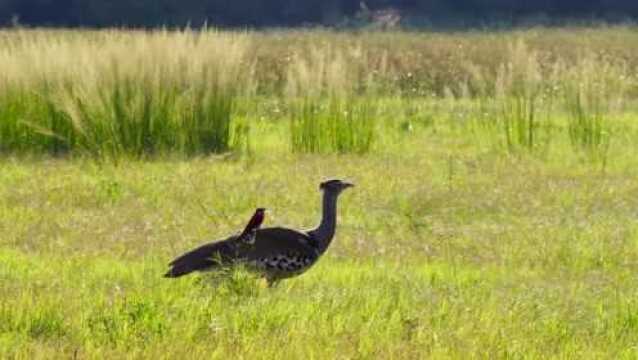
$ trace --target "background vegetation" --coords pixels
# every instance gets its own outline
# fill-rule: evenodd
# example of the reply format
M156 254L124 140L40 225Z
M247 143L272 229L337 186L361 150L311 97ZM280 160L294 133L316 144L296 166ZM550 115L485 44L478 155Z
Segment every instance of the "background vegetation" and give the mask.
M206 23L217 26L294 26L314 24L357 26L367 23L374 17L362 10L359 0L308 0L301 2L293 0L272 0L267 2L252 0L223 1L217 0L139 0L135 1L119 0L0 0L0 22L10 26L11 22L37 26L132 26L136 27L202 25ZM620 22L634 19L638 14L638 5L632 0L548 0L529 1L495 0L366 0L364 9L371 11L390 9L400 12L403 25L426 27L506 26L531 24L546 25L563 22L567 20L588 22L602 20Z
M257 33L169 31L134 32L114 31L80 32L10 30L0 33L0 65L6 71L0 81L0 151L10 154L40 153L84 155L97 158L148 157L171 154L186 156L233 151L247 153L255 146L250 129L265 118L275 123L289 123L289 146L294 152L369 152L385 132L383 121L411 128L414 124L443 118L490 133L477 139L504 139L509 150L541 150L559 134L569 134L574 149L586 149L592 158L601 158L609 145L611 122L605 118L632 111L638 95L638 50L625 44L638 41L638 36L633 27L618 27L606 29L536 30L496 33L447 34L377 33L366 35L312 31Z
M338 33L327 31L273 31L265 33L202 31L73 31L9 30L0 33L0 275L0 355L11 358L226 358L230 355L255 358L526 358L635 358L638 337L637 273L638 269L636 101L638 96L636 28L621 27L456 33ZM349 178L358 185L341 198L338 235L325 257L308 273L269 289L250 274L240 270L225 278L197 275L175 281L162 278L167 262L180 252L238 230L256 206L268 207L267 225L313 226L319 211L318 182L325 177Z

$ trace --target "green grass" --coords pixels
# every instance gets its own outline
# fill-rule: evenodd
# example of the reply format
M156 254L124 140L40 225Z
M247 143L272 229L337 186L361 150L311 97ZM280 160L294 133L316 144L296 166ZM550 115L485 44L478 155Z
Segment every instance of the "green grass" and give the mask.
M575 149L584 153L589 160L607 162L607 152L609 148L612 135L609 130L609 126L610 120L606 118L610 114L601 107L607 106L599 99L594 96L590 96L590 99L584 100L579 90L567 95L567 101L569 125L568 127L569 137L572 145Z
M6 158L2 162L0 197L0 348L2 353L21 358L46 357L214 357L362 357L422 358L427 357L633 357L636 339L636 301L637 228L633 221L636 204L634 142L629 130L609 147L610 160L604 172L572 151L567 136L544 159L522 153L516 158L473 141L474 135L449 123L428 126L417 123L410 133L397 132L403 141L389 141L382 149L366 155L291 155L285 137L256 145L253 157L142 162L125 160L112 165L84 160ZM270 208L267 225L313 226L319 210L318 181L327 176L348 177L358 185L341 198L338 237L323 259L308 273L269 289L249 274L238 272L228 279L195 276L177 280L162 279L168 261L182 251L239 229L257 205ZM256 137L265 138L277 128L255 127Z
M290 131L292 148L293 152L312 153L326 153L330 152L345 153L356 153L363 154L370 151L377 136L376 122L379 115L376 103L381 99L341 99L332 97L327 101L323 102L319 100L304 99L297 104L292 105Z
M98 158L143 157L174 153L186 156L225 152L231 149L232 112L235 95L204 82L182 87L161 80L159 84L148 83L144 79L120 78L116 74L112 84L99 87L91 97L75 86L10 91L4 94L0 102L4 111L0 112L0 149L7 153L40 152L56 155L70 153Z
M246 34L221 33L33 32L3 33L0 39L0 65L8 70L0 87L0 358L170 358L635 358L638 335L638 228L636 224L638 152L633 48L621 47L636 35L629 28L591 30L533 30L511 33L433 34L377 33L367 36L321 32ZM176 280L162 278L169 260L203 242L221 238L240 229L257 206L269 208L265 224L308 228L316 224L320 207L319 182L328 177L347 178L358 185L341 195L337 239L313 270L271 288L242 269L224 276L196 275ZM575 46L584 42L591 47L581 62Z

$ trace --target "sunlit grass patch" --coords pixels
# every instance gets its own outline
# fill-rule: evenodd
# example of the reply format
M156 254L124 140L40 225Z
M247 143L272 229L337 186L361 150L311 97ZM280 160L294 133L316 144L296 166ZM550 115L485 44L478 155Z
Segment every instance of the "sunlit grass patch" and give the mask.
M377 135L376 127L378 112L374 99L360 99L338 98L333 97L328 101L323 101L308 99L302 100L292 105L290 124L292 151L296 152L317 153L335 152L340 153L366 153L371 150Z
M588 100L583 99L583 95L578 91L572 91L566 95L566 103L568 111L568 133L570 142L576 151L582 152L588 160L596 162L606 163L610 142L612 137L609 117L604 109L608 106L602 103L604 99L593 98L598 95L593 95Z

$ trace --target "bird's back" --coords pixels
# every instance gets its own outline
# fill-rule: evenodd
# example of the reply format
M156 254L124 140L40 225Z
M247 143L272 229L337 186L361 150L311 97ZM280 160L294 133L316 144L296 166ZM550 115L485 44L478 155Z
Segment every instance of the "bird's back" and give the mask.
M310 255L315 254L315 248L313 239L306 233L291 229L280 227L258 229L254 247L247 252L246 256L249 260L266 256L270 256L280 254L286 252L295 252Z

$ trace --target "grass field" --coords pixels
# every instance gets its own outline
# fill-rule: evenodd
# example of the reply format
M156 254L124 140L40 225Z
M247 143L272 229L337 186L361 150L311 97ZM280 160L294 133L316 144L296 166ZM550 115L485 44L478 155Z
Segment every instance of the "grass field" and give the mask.
M638 39L635 27L442 34L391 33L353 34L317 31L254 33L7 31L0 33L0 77L0 330L0 358L78 358L631 358L638 358L638 167L637 48L626 45ZM306 274L270 288L242 269L221 280L208 275L169 280L162 278L169 260L189 248L240 229L257 205L269 208L266 225L314 226L320 213L318 182L327 177L347 178L358 185L340 198L338 236L322 260Z

